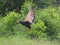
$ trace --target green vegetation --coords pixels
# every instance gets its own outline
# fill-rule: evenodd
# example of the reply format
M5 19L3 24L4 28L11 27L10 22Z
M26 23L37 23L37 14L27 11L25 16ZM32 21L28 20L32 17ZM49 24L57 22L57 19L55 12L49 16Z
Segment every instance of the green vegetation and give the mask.
M33 0L33 1L32 5L34 10L35 16L35 18L33 24L31 26L31 30L30 30L24 26L20 24L17 24L18 21L24 21L25 18L28 12L29 7L31 4L31 0L17 0L19 1L15 0L17 1L11 0L1 0L0 3L1 1L0 6L0 44L3 45L25 45L23 44L28 45L59 45L60 39L60 4L57 3L60 3L56 0L40 0L36 1L38 0ZM10 4L7 3L8 1L9 3Z
M28 39L24 38L20 39L19 37L14 37L12 38L6 38L8 39L4 38L0 38L0 45L60 45L58 41L54 40L55 41L51 41L44 39L39 39L41 40L36 39L38 40L34 39Z

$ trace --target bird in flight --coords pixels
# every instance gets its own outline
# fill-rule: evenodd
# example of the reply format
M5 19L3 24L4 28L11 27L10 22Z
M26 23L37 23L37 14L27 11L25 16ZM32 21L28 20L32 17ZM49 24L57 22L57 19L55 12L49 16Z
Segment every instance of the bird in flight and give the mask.
M19 23L25 26L30 29L31 29L31 24L33 23L34 19L35 15L34 17L34 12L32 7L30 6L28 13L24 21L19 21Z

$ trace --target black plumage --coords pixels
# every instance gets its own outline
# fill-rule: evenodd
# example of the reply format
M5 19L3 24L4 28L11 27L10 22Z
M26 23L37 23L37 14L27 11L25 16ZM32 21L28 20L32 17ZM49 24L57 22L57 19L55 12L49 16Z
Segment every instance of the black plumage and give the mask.
M20 21L20 25L21 24L25 26L30 29L31 29L31 23L27 22L29 21L24 22Z

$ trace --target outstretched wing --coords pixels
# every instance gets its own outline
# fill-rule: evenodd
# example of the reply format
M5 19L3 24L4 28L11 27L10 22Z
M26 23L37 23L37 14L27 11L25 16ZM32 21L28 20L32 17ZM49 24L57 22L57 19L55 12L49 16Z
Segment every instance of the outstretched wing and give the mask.
M33 23L34 17L34 12L31 6L29 10L29 11L25 19L25 21L20 21L19 23L25 26L30 29L31 29L31 24Z
M29 11L25 19L25 23L27 21L30 23L32 23L34 19L34 12L31 6L29 10Z

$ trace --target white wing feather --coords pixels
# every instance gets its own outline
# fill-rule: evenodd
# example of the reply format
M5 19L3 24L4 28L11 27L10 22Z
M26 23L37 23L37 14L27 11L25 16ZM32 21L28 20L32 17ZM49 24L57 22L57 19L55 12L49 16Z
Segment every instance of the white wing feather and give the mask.
M26 21L30 21L28 22L32 23L34 19L34 12L32 8L30 8L25 20Z

